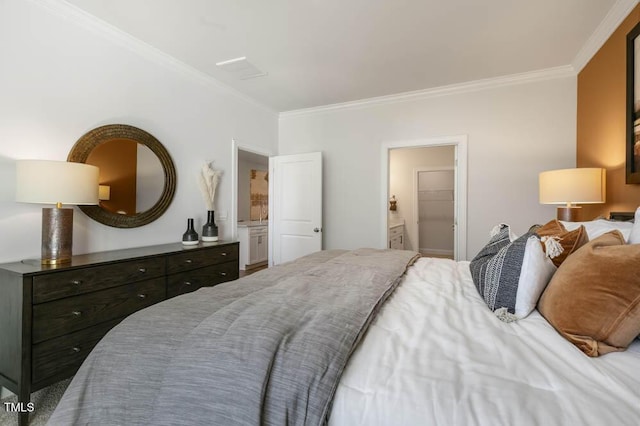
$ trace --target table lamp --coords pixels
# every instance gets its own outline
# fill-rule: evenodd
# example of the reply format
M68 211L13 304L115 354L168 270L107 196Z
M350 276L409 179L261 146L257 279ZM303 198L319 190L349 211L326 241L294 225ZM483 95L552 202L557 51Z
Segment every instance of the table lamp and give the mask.
M539 200L541 204L553 204L564 205L557 208L557 219L572 222L577 221L580 207L574 204L593 204L605 202L606 180L606 170L601 168L575 168L571 169L565 169L546 171L539 174Z
M36 160L18 160L16 164L16 201L20 202L46 204L55 204L53 208L46 207L42 209L42 230L41 263L52 265L70 262L72 254L73 228L73 208L62 208L62 205L98 204L98 181L99 169L95 166L79 163L60 161Z

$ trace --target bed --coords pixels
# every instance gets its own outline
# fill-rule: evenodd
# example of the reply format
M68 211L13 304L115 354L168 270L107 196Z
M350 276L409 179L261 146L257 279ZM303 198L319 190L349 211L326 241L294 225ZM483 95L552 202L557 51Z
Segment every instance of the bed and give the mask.
M640 417L640 342L636 339L624 350L591 357L555 329L537 310L516 321L502 322L488 306L471 277L470 263L420 257L403 250L324 251L229 283L174 298L134 314L110 332L93 351L74 378L50 420L50 424L306 424L357 425L498 425L637 424ZM209 324L210 307L227 291L239 296L220 310L242 303L251 313L251 322L235 313L225 317L229 325L219 329L217 320ZM319 332L310 329L302 339L293 328L286 328L274 341L261 325L277 317L305 328L316 320L322 326ZM326 349L315 348L298 358L280 358L275 352L308 343L309 335ZM267 287L281 296L266 317L254 316ZM314 309L313 292L334 294L327 318ZM305 276L302 294L290 293L299 275ZM344 307L354 303L362 313L354 320ZM259 354L264 343L277 346L274 352ZM301 305L301 311L288 311L290 304ZM229 352L228 339L232 340L237 352ZM258 364L265 368L256 375L251 372ZM323 282L340 283L325 288ZM326 333L338 333L326 341Z

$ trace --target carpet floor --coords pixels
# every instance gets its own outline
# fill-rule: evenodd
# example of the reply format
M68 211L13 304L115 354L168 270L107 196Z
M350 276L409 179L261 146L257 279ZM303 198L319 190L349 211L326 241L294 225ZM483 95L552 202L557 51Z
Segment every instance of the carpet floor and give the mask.
M67 379L40 390L31 395L31 401L34 405L34 410L29 417L29 426L44 426L53 412L58 403L71 380ZM2 399L0 407L0 425L5 426L18 426L18 413L8 412L6 410L5 402L13 403L17 403L17 397L14 395Z

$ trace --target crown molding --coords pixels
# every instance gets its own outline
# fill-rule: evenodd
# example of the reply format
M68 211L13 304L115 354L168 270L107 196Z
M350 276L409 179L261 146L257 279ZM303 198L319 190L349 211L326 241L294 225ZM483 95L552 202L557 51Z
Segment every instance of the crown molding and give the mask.
M574 69L579 73L604 44L638 3L640 0L618 0L610 10L578 53L572 63Z
M114 26L63 0L29 0L29 1L46 9L51 13L61 18L65 19L126 49L209 88L220 90L273 114L277 116L277 111L265 105L212 77L144 42Z
M281 112L278 118L283 119L300 116L329 112L338 110L377 106L401 102L413 101L490 89L507 86L523 84L560 78L573 77L577 75L572 65L563 66L522 73L443 86L415 91L406 92L354 101L332 104L324 106Z

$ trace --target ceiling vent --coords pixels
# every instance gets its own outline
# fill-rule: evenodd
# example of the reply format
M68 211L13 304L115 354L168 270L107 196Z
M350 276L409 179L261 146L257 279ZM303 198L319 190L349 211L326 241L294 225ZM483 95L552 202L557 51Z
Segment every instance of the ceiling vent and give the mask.
M260 70L246 59L246 57L240 57L238 58L232 59L216 63L218 67L234 75L241 80L245 80L268 75L267 73Z

